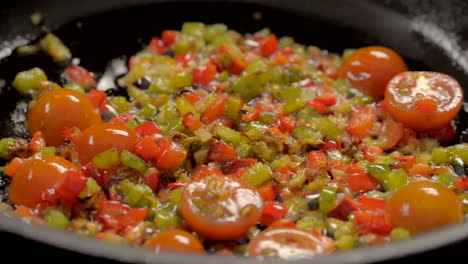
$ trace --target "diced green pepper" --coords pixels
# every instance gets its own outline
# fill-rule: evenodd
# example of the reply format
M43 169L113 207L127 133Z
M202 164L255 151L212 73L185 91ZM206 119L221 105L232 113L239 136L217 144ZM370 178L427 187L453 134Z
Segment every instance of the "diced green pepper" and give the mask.
M251 151L251 146L247 143L242 141L235 146L236 151L240 158L246 158L250 155Z
M371 164L367 165L367 172L375 178L382 182L386 179L387 176L390 172L388 165L384 164L376 163Z
M233 91L237 94L241 96L244 100L249 100L253 98L262 94L264 90L263 84L259 79L258 75L246 75L233 84Z
M16 75L14 80L12 84L20 93L25 94L34 90L38 89L40 80L41 81L47 81L47 77L45 73L42 69L36 67L29 70L20 72Z
M133 101L135 102L139 102L143 105L151 103L151 97L144 91L138 88L133 85L130 85L127 89L128 94Z
M147 120L153 120L156 114L157 110L157 109L154 105L150 104L145 104L140 110L138 114L142 117L146 119Z
M271 164L272 167L276 169L281 169L287 166L292 162L291 157L288 155L283 155L278 159L274 160Z
M322 135L318 132L307 126L298 126L294 131L294 136L300 140L313 145L318 145L323 142L322 141Z
M111 99L109 103L117 112L117 113L122 114L130 110L131 108L131 103L127 101L127 99L123 96L116 96Z
M339 132L336 125L335 124L330 118L320 118L317 124L317 128L320 133L328 139L334 140L332 139L334 139L338 136Z
M408 176L406 172L402 169L397 169L399 170L394 170L389 173L383 183L383 185L386 191L394 191L399 189L408 183Z
M307 200L300 196L294 196L289 199L285 201L284 201L283 205L287 207L288 211L286 217L289 219L295 219L299 217L300 213L307 210Z
M55 155L56 151L56 148L54 147L42 147L40 150L42 155L44 156L47 155Z
M85 189L80 192L79 197L81 199L84 199L100 191L101 189L101 188L98 184L93 178L89 177L88 179L87 177L87 183Z
M393 241L400 241L407 240L411 238L411 236L410 232L406 229L399 227L392 229L392 231L390 233L390 237L392 240Z
M440 175L439 174L437 181L438 179L438 182L448 187L451 187L453 183L459 177L456 174L452 173L445 173Z
M67 228L69 224L69 220L67 216L60 210L58 208L52 207L47 207L44 213L44 219L47 223L53 227L61 229L65 229Z
M193 113L191 114L197 115L197 111L193 105L183 96L180 96L175 99L176 104L177 108L181 115L185 116L188 113Z
M301 98L299 98L287 102L285 105L283 110L288 114L290 114L298 111L305 107L306 103L306 101Z
M204 36L204 38L207 43L211 43L219 36L220 36L224 35L228 28L227 27L225 24L214 24L210 25L205 25Z
M319 203L319 207L320 211L326 214L335 208L336 204L336 194L337 188L328 186L323 188L320 192Z
M243 175L243 179L247 182L251 184L256 187L260 186L265 182L271 179L272 177L272 172L268 165L267 165L263 163L259 162L255 164Z
M252 147L252 151L260 158L266 161L271 161L275 159L276 157L276 150L273 146L269 144L264 141L257 141L252 143L251 142Z
M224 141L235 145L239 143L242 139L242 135L237 131L227 127L221 124L216 124L215 129L215 133L220 139Z
M64 88L76 91L82 94L85 94L85 90L80 84L76 83L68 83L64 85Z
M268 66L264 59L256 59L250 64L249 65L245 70L245 72L249 74L251 73L265 71L268 69Z
M182 26L182 28L181 33L185 35L191 36L193 37L202 39L204 36L205 29L205 25L203 23L197 22L185 22Z
M348 250L353 248L357 240L356 236L350 235L343 235L337 238L337 247L341 250Z
M450 163L451 159L450 152L448 148L439 147L435 147L437 148L432 149L432 162L439 164L448 163Z
M107 169L115 166L118 165L118 164L120 160L119 155L117 149L113 148L109 150L108 150L97 155L92 159L92 161L97 168L100 169Z
M64 45L64 44L58 37L51 33L48 33L40 42L40 44L43 50L55 60L58 61L62 61L72 57L71 53L67 46Z
M160 209L156 211L154 219L154 222L157 228L162 229L164 229L170 227L177 227L181 225L182 219L175 213L169 210L165 209Z
M14 147L15 146L17 141L15 139L11 138L2 138L0 141L0 157L2 158L6 158L9 154L10 156L10 149Z
M120 160L122 164L130 168L132 168L142 173L146 171L147 167L145 161L136 155L126 150L123 150L120 157Z
M451 147L451 153L453 157L454 158L458 158L462 160L466 166L467 164L468 166L468 144L459 144Z

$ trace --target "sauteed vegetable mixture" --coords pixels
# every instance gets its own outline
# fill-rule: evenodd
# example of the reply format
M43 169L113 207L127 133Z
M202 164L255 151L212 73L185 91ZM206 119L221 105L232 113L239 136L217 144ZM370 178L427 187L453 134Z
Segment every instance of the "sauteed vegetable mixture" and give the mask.
M3 212L34 222L110 242L160 251L176 251L204 254L270 256L287 259L307 257L376 244L405 240L419 233L462 221L468 209L468 179L460 169L468 162L468 144L449 145L455 138L454 120L463 103L463 90L453 78L442 73L409 71L404 61L396 52L384 47L368 47L345 50L342 56L315 47L298 44L290 37L279 38L265 29L253 34L242 35L221 24L207 25L192 22L183 24L181 31L165 30L160 37L154 37L144 49L129 59L128 73L118 80L129 96L112 96L97 88L94 75L81 66L72 64L64 69L65 83L53 83L39 67L18 73L12 85L21 93L31 97L26 124L31 139L3 138L0 142L0 156L8 161L2 172L13 180L8 190L9 203L0 204ZM56 61L70 61L71 52L59 38L50 33L40 41L40 47Z

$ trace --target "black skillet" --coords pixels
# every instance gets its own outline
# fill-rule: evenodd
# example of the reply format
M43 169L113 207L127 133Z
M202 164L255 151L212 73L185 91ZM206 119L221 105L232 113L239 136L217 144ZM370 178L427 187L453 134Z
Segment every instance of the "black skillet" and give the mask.
M292 36L300 43L318 46L339 53L345 48L369 45L383 45L393 48L403 55L413 70L430 70L448 73L457 79L463 87L468 88L468 59L464 33L468 32L468 17L463 17L468 5L461 0L439 1L405 1L389 0L385 1L331 0L257 0L219 1L187 1L183 2L148 0L87 0L75 1L47 0L37 1L27 0L21 1L3 0L0 9L0 137L10 136L25 137L25 130L20 118L24 115L24 100L9 85L16 72L36 66L43 67L52 80L60 81L62 68L43 55L21 56L12 51L14 47L36 39L49 30L53 30L72 50L74 57L80 58L81 65L101 76L104 68L111 69L142 48L152 36L158 36L163 29L179 29L183 21L221 22L240 32L253 32L267 26L279 36L286 35ZM68 233L30 225L0 214L0 250L3 258L13 257L17 260L25 260L31 257L38 261L82 261L104 263L116 261L146 263L227 263L264 263L254 259L224 258L213 256L188 256L181 254L162 253L158 255L141 250L114 246L83 238ZM432 260L436 257L461 256L468 243L468 224L458 224L415 237L411 241L343 252L310 260L297 261L297 263L317 263L410 262ZM28 19L33 11L41 11L45 17L45 26L33 28ZM457 142L466 142L466 114L463 110L460 116ZM3 177L0 181L0 199L6 200L5 190L9 181ZM122 93L113 82L101 83L101 88L111 88L110 93ZM261 19L253 19L254 12L262 13ZM279 259L267 263L286 263Z

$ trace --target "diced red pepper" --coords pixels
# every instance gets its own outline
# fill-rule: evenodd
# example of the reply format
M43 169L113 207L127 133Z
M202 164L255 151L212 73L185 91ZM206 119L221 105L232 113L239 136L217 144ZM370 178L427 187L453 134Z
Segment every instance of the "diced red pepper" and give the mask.
M29 149L32 153L36 153L40 151L41 149L42 148L46 146L46 143L44 139L41 131L36 131L33 135L33 136L29 144Z
M114 217L120 215L127 214L128 212L131 208L127 205L119 202L106 200L100 200L97 204L96 206L98 210L98 215L101 217L107 216Z
M187 151L183 147L176 143L163 138L157 138L156 143L159 147L160 150L158 154L155 159L155 164L158 169L163 169L165 170L174 169L181 165L185 159L187 155Z
M285 219L280 219L272 223L268 226L267 230L277 229L290 228L294 229L296 228L296 224L293 222L289 220Z
M375 159L383 154L383 149L379 147L371 145L366 145L363 149L364 156L367 161L371 162L375 161Z
M264 207L260 220L261 224L264 226L268 226L272 224L274 222L278 220L283 218L286 214L288 210L287 207L281 204L273 202L271 202Z
M92 89L88 92L87 96L88 98L91 102L99 111L103 112L107 111L106 106L108 103L108 99L106 93L103 91L98 90L94 89Z
M190 92L192 93L188 93L184 94L185 99L186 99L193 105L195 105L198 101L202 99L204 97L200 94L195 92Z
M208 156L208 160L212 161L216 161L225 162L233 160L237 157L237 154L235 148L230 145L225 143L221 141L220 141L216 143L215 143L211 149Z
M226 100L227 100L226 96L220 96L220 98L216 101L209 105L207 108L203 113L201 117L201 121L205 124L210 124L224 116Z
M347 165L345 161L341 160L329 160L327 166L328 164L327 169L330 173L331 174L335 177L334 172L334 171L338 170L337 171L345 172L347 167Z
M254 107L252 110L243 115L242 116L242 121L245 123L253 121L258 121L259 119L260 114L264 112L266 109L266 107L262 105L261 105Z
M361 106L355 108L352 113L352 119L347 125L347 131L352 135L358 138L364 138L370 136L373 126L377 119L377 114L375 109L369 106Z
M172 45L177 37L177 31L169 30L164 30L162 33L162 40L165 46L169 46Z
M277 37L273 34L270 35L262 39L259 44L260 48L260 53L261 51L262 56L266 57L271 55L275 53L277 51L278 47L278 42Z
M362 172L360 173L356 173L349 175L346 179L347 182L350 189L353 193L366 192L371 190L375 190L379 188L379 184L378 180L374 178L370 175L368 173Z
M227 69L229 73L238 75L239 74L243 72L247 66L246 62L241 59L243 58L239 58L233 55L235 54L225 45L221 45L219 49L219 54L221 54L226 53L230 55L232 62L232 66L228 69Z
M184 117L182 123L183 125L193 131L195 131L201 128L203 124L202 123L196 116L191 113L187 113Z
M179 188L184 187L188 184L187 183L179 182L172 182L174 183L170 183L167 185L169 189L174 190Z
M327 108L326 105L321 102L320 102L313 100L309 100L311 101L307 101L306 104L307 105L315 109L316 112L321 115L325 113Z
M112 175L106 170L100 170L96 168L93 162L90 162L81 168L86 177L90 177L92 178L102 187L106 185L110 179Z
M294 131L295 127L295 119L293 118L295 117L282 115L278 119L275 123L281 131L285 133L287 132L291 133Z
M456 191L460 192L464 192L464 191L468 190L468 177L464 176L460 176L460 177L456 179L453 183L453 185Z
M348 216L358 209L358 208L357 204L353 201L353 199L347 196L344 197L344 198L339 201L337 205L333 210L329 212L327 216L330 217L338 219L343 221L347 221L348 220Z
M349 174L361 173L365 171L362 167L355 163L356 164L353 164L346 169L346 173Z
M165 50L166 49L164 43L160 38L154 37L153 37L150 42L146 50L148 52L154 54L162 54Z
M259 187L258 190L264 202L273 201L276 199L277 195L277 193L274 187L273 183L268 183Z
M37 214L31 209L26 207L22 207L22 206L14 210L12 214L19 217L26 217L35 218L39 218Z
M195 61L197 57L196 54L192 53L188 53L184 54L181 54L177 56L176 55L175 61L181 64L182 64L182 66L186 67L190 65Z
M13 159L4 167L4 171L6 175L13 178L18 171L22 168L24 164L24 163L28 160L16 157Z
M80 136L81 132L81 130L80 129L76 127L71 127L73 128L66 128L62 131L61 136L64 139L70 142L74 142Z
M67 172L65 179L61 185L57 188L57 193L61 195L61 197L65 199L72 200L77 198L81 191L83 191L87 184L87 179L83 174L82 172L78 172L72 170Z
M145 220L147 215L148 215L148 209L144 208L133 208L128 211L128 216L137 223Z
M327 140L319 146L320 148L321 149L328 152L329 151L331 151L340 150L341 148L340 144L338 142L330 140Z
M235 173L238 169L245 168L249 168L256 163L257 163L257 160L252 158L247 158L243 159L240 159L236 160L230 164L228 168L224 171L226 174L230 174Z
M389 118L390 114L389 114L387 109L385 100L380 100L376 105L377 116L379 120L385 120Z
M456 136L456 132L454 127L449 123L438 129L432 130L430 133L431 136L436 139L441 143L448 143L454 140Z
M154 122L148 121L144 123L135 128L135 130L141 137L154 135L156 134L160 134L161 132L161 130Z
M357 203L361 211L366 211L371 212L375 214L382 214L385 212L386 202L384 199L377 198L364 195L360 195L357 199Z
M82 67L77 65L72 65L67 67L65 71L66 71L68 77L71 81L80 85L84 88L87 89L91 88L96 86L96 81L95 79L89 71Z
M307 167L312 169L327 168L327 160L326 155L324 152L320 151L312 151L308 153L307 166Z
M208 86L215 78L217 70L216 71L216 66L210 63L206 65L197 67L193 70L192 75L192 84L195 85L203 85Z
M134 120L135 118L135 116L131 114L126 113L121 115L115 116L109 121L110 123L121 124L125 124L131 120Z
M265 135L275 138L279 138L284 136L283 132L279 129L275 127L270 127L268 128L263 130L262 133Z
M383 121L381 130L378 137L377 141L384 151L392 148L403 138L404 134L404 126L399 123L388 119Z
M143 137L138 139L136 144L135 147L135 153L140 157L147 161L156 158L160 151L159 147L158 146L151 137Z
M409 174L413 176L419 175L420 176L428 178L431 176L432 171L433 171L431 166L427 163L415 163L409 171Z
M384 215L377 215L369 212L361 211L355 211L354 214L354 225L361 234L374 233L384 235L388 235L392 228Z
M332 94L327 93L316 97L312 100L323 104L326 106L332 106L336 104L336 97Z
M408 156L395 157L396 160L400 162L405 162L413 164L416 162L416 157L413 155L406 155Z
M149 187L154 191L155 191L158 189L159 185L159 173L155 170L149 170L145 173L144 178L144 180L145 184Z

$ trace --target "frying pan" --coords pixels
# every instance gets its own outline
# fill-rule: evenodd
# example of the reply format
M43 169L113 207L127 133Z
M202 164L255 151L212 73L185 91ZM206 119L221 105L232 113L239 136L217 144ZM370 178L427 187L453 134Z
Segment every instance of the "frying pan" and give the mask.
M468 88L468 57L464 48L467 40L464 35L468 30L468 17L463 16L468 4L458 0L442 1L406 1L389 0L385 1L327 0L285 0L189 1L181 2L157 0L100 0L62 1L58 0L24 1L3 0L0 12L0 136L26 137L23 121L25 112L25 98L21 97L9 85L17 72L36 66L44 68L51 80L60 81L61 68L43 55L20 56L13 51L15 47L37 39L48 30L52 30L67 44L83 66L102 78L98 85L100 89L109 89L109 93L124 94L123 89L116 86L114 80L128 56L140 50L150 37L158 35L164 29L179 29L183 21L221 22L240 32L254 32L264 27L268 27L279 36L288 35L293 37L300 43L322 47L334 52L340 52L345 48L354 48L369 45L383 45L395 49L404 57L412 70L432 70L449 74L458 80L464 88ZM13 255L17 261L33 256L37 260L47 260L68 259L91 262L174 263L204 264L217 263L265 263L255 259L233 258L214 256L192 256L181 254L164 253L156 254L144 250L110 245L64 232L27 224L0 213L0 249L4 255ZM444 255L455 257L461 255L468 244L468 222L451 226L416 236L409 241L366 248L317 257L311 260L298 260L293 263L317 263L412 262ZM466 129L466 111L460 113L457 142L467 142ZM42 11L46 21L44 26L33 28L28 19L33 11ZM5 200L8 179L0 176L0 199ZM254 12L262 13L261 19L253 19ZM286 263L280 260L268 260L268 263Z

